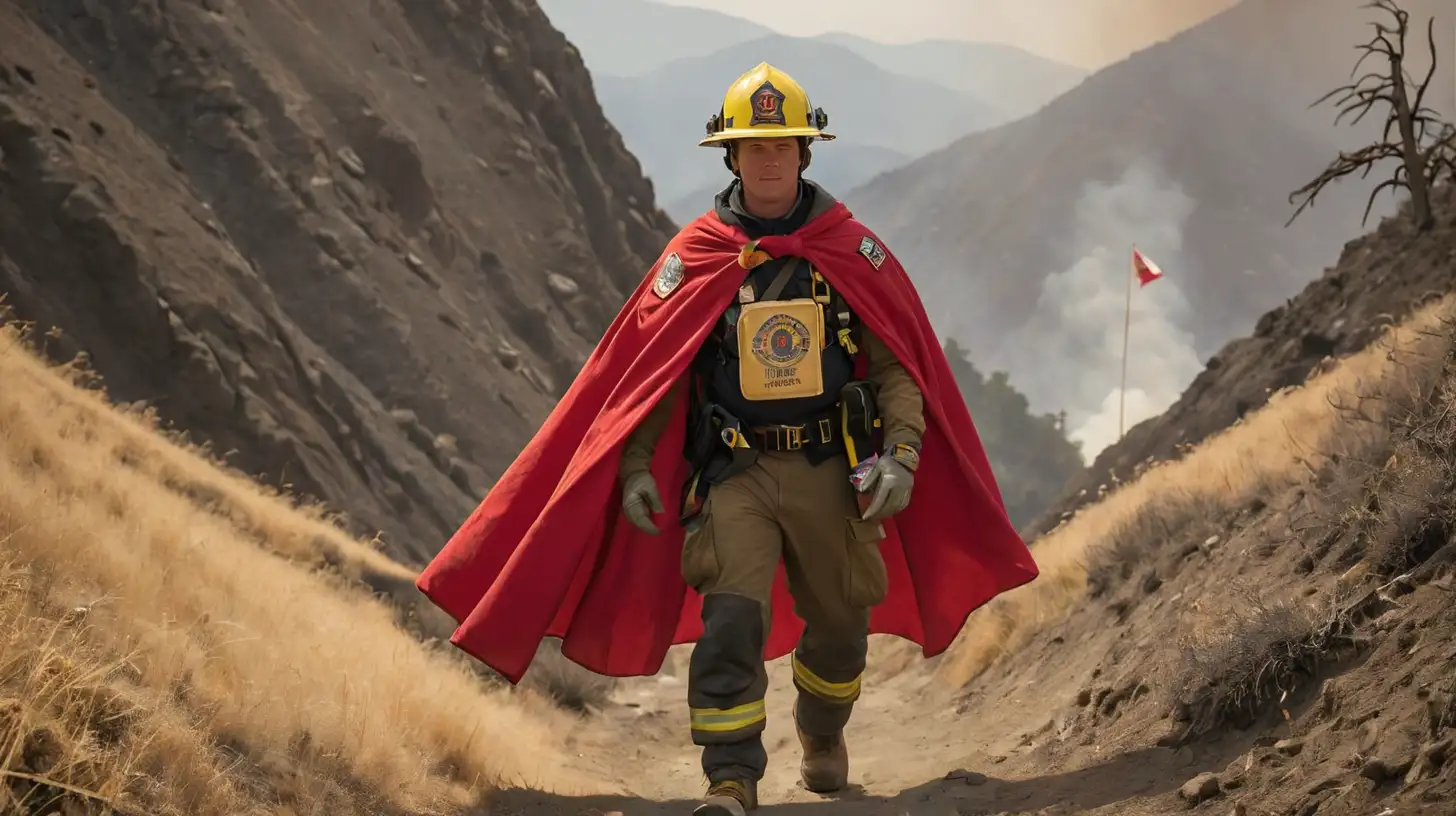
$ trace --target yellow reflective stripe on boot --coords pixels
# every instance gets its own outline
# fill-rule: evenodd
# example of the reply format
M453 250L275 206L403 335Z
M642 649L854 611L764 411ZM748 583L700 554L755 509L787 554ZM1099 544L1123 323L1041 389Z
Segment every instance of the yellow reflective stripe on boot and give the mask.
M727 709L697 708L690 708L690 726L692 730L711 733L732 732L748 728L766 720L766 705L764 699Z
M796 653L792 659L793 677L802 688L817 697L830 702L843 703L855 701L861 692L861 675L847 682L830 682L820 677L802 663Z

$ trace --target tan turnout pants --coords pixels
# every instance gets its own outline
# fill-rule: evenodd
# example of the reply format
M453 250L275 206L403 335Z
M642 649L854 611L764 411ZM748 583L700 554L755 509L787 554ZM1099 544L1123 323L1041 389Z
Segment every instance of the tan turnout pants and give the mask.
M767 714L764 701L768 683L762 656L770 615L770 595L779 560L784 559L795 611L807 627L792 657L793 678L799 693L795 709L800 727L810 734L833 734L844 728L858 695L866 657L870 609L884 599L887 589L886 569L878 548L883 532L879 523L861 521L844 454L813 465L804 451L762 452L755 465L709 490L702 513L702 526L687 535L682 554L682 575L703 597L704 633L693 649L689 670L688 693L693 741L703 747L703 768L710 780L741 778L761 779L767 762L761 736Z
M802 450L786 452L760 451L756 465L709 490L702 513L703 527L687 534L682 554L682 577L703 596L704 634L695 645L690 664L688 690L693 741L703 747L702 766L709 779L762 779L767 760L761 736L767 714L764 699L768 683L762 660L772 584L780 558L785 562L796 613L808 624L793 657L794 681L800 693L795 707L800 725L810 734L832 734L844 726L858 697L866 657L869 610L884 599L888 578L877 547L883 535L878 524L862 522L848 477L848 460L842 449L815 466ZM862 353L868 355L867 378L876 384L886 446L920 441L925 429L922 396L910 375L869 327L861 327ZM622 478L647 470L678 394L661 400L629 437L619 466Z

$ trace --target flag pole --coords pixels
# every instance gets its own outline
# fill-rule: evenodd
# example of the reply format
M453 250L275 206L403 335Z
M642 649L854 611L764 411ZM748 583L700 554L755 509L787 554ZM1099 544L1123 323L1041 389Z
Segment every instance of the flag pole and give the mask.
M1127 374L1127 365L1130 329L1130 314L1133 285L1133 279L1136 275L1135 262L1136 245L1134 242L1129 259L1129 267L1127 271L1125 313L1121 373L1121 382L1119 392L1119 441L1123 438L1125 431L1125 409Z

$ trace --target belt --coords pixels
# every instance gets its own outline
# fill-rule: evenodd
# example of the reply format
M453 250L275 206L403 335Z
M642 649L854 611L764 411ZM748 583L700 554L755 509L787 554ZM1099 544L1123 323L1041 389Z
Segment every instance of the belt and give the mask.
M839 440L842 435L838 424L833 415L826 415L801 424L752 426L747 429L751 444L760 450L781 451L795 451L809 446L826 445Z

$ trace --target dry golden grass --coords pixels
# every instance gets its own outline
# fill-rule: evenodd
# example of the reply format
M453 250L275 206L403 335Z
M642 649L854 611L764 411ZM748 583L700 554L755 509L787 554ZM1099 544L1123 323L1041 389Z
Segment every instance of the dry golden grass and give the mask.
M1088 597L1089 566L1107 551L1122 547L1143 551L1200 517L1311 480L1321 464L1332 455L1355 456L1381 442L1389 430L1384 418L1391 406L1407 399L1431 368L1440 366L1456 314L1456 295L1423 307L1399 326L1389 328L1380 340L1301 386L1273 395L1268 404L1232 427L1205 440L1179 460L1155 465L1034 543L1033 551L1042 573L1036 581L1001 596L971 618L954 645L934 667L933 679L948 688L959 688L1039 632L1061 620Z
M75 386L76 372L48 367L30 352L12 327L0 330L0 566L0 679L0 775L0 794L26 792L33 801L73 789L78 800L109 800L121 811L166 814L467 812L493 784L549 784L563 758L558 747L574 722L536 695L488 690L452 653L428 649L397 627L391 609L333 574L300 567L329 561L346 574L370 571L408 581L410 573L327 522L159 435L148 418L110 408L102 395Z

